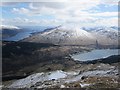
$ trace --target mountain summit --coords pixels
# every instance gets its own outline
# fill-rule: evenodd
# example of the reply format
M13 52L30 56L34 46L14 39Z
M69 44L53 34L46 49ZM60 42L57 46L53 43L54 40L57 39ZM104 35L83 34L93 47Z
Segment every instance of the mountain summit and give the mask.
M77 27L70 27L62 26L58 26L58 27L48 30L50 29L48 29L41 33L39 33L30 37L25 39L24 41L34 42L49 43L58 44L67 45L71 44L69 45L82 45L91 44L95 43L95 39L93 35L92 37L92 34L88 32Z

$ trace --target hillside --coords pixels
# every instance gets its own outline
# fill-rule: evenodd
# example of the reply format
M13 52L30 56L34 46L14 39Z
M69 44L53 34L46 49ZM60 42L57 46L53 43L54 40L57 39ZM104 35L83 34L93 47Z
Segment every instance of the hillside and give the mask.
M20 32L21 32L21 29L19 27L7 25L2 25L1 24L0 29L2 36L2 38L3 40L11 37L14 36Z

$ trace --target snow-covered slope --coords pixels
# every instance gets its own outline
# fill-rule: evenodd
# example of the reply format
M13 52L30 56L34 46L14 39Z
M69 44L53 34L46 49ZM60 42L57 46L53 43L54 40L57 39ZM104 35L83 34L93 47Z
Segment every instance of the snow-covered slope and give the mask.
M73 45L88 45L95 44L96 46L96 40L99 44L104 45L117 45L118 43L118 36L119 38L118 30L116 28L108 27L99 27L87 28L89 30L86 30L86 28L81 28L76 26L58 26L58 27L50 29L50 30L48 29L41 33L39 33L23 40L24 41L33 42L50 43L56 44Z
M65 78L67 75L67 73L60 70L56 71L55 71L47 73L36 73L29 76L23 79L18 80L13 83L10 87L11 88L27 88L25 87L29 88L33 85L34 85L38 82L44 83L42 82L52 80L54 80L52 79L57 80L63 78Z
M82 45L91 44L95 43L95 39L93 35L90 33L86 31L81 29L78 27L72 27L60 26L58 27L57 27L51 30L48 30L44 32L40 33L26 39L25 40L25 41L36 42L48 43L61 44L66 44L79 45L77 44Z
M80 82L78 81L82 81L82 76L83 77L87 77L87 79L90 77L94 77L94 80L96 76L97 78L102 77L112 77L112 80L114 80L114 78L118 73L118 71L116 67L108 64L98 64L96 65L92 64L90 65L81 67L78 69L66 71L59 70L50 72L46 72L45 74L45 72L35 73L25 78L17 80L12 82L10 86L9 84L7 87L12 88L32 88L30 87L35 88L50 88L56 86L58 87L59 86L74 82L74 83L78 82L80 83L81 87L83 87L87 86L92 83L85 84L87 83L83 81L84 82ZM84 69L84 67L88 67L83 71L82 69ZM92 82L94 83L96 82Z
M107 37L108 38L113 39L117 39L118 37L118 30L111 28L105 27L107 28L99 28L95 30L91 31L92 33L102 35Z
M102 44L113 44L111 45L115 44L118 44L118 38L120 37L118 33L119 33L118 29L117 29L110 27L100 27L96 28L92 30L90 30L90 33L94 36L95 36L97 41Z

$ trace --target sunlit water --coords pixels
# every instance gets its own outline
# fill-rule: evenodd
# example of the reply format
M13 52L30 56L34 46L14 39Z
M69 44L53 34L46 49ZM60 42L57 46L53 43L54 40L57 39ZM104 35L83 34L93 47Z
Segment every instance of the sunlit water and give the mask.
M71 57L75 60L84 61L93 60L97 59L104 58L114 55L118 55L118 50L120 49L102 49L100 50L93 50L90 52L86 52L78 54L71 55L73 56Z

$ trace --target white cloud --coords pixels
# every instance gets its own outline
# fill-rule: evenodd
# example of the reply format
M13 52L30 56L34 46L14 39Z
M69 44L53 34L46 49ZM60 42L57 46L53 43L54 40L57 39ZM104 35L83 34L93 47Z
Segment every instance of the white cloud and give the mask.
M89 23L84 25L83 23L83 26L87 27L91 26L95 27L93 26L108 26L106 27L114 26L118 26L118 18L116 17L112 18L105 18L97 19L93 21L87 22Z
M79 10L87 10L97 6L99 4L100 0L93 0L95 1L91 0L76 1L71 1L71 0L68 2L45 2L35 3L31 3L29 4L29 8L15 8L14 7L13 12L29 15L32 14L30 15L34 15L45 14L43 13L47 14L45 13L50 14L54 14L58 13L65 14L63 13L68 12L72 10L72 11Z
M0 2L0 6L13 6L19 3L17 2Z
M65 2L46 2L34 3L30 3L29 7L31 7L29 8L35 10L36 9L37 10L43 8L43 7L55 9L56 11L56 9L58 10L62 9L65 10L73 9L74 10L78 9L83 10L91 9L89 8L96 7L100 2L100 0L85 0L79 1L81 0L77 1L68 0L70 1L65 0L67 1Z
M101 0L101 4L114 5L118 5L119 1L120 0Z
M37 3L33 2L29 3L28 7L24 8L23 7L19 8L13 8L12 12L18 14L23 14L27 16L33 17L38 16L51 15L55 17L55 19L47 20L46 19L36 20L22 18L22 20L18 20L10 21L8 22L17 22L18 24L22 23L27 24L37 24L35 25L41 24L45 25L49 24L54 23L57 25L65 23L69 23L80 24L81 26L93 25L116 25L117 21L115 17L119 16L117 12L99 12L95 12L93 13L88 10L90 10L95 7L99 7L97 6L101 4L108 5L117 5L118 1L119 0L73 0L66 0L63 2L39 2ZM106 19L106 17L110 17L110 19Z
M30 10L25 8L18 8L20 9L16 8L15 9L14 7L12 12L16 13L29 15L30 14Z
M22 26L35 25L33 26L37 25L35 26L40 26L49 25L47 26L51 25L51 26L55 25L59 25L64 22L60 21L59 21L55 19L54 21L54 19L48 20L44 19L38 20L26 18L24 18L16 17L18 18L10 19L9 20L7 19L2 20L2 24L5 25L9 25Z
M111 17L109 16L114 17L112 16L117 17L118 16L118 12L104 12L100 13L94 13L93 15L93 13L89 15L94 16L98 16L107 17Z
M64 24L79 25L81 27L90 27L94 26L92 27L97 26L118 26L118 19L117 17L111 18L100 18L102 19L95 18L91 18L83 17L85 18L74 17L74 18L63 20L65 19L60 20L62 19L53 19L49 20L43 19L39 20L31 19L33 20L26 18L17 18L11 19L7 20L9 19L4 19L3 24L10 25L8 24L13 25L19 26L17 25L21 26L20 25L22 26L33 25L40 25L38 26L42 25L40 26L45 25L59 25Z
M104 19L96 20L96 25L107 26L118 26L118 18L116 17L114 18L109 18L105 19L107 18Z

